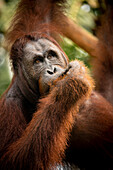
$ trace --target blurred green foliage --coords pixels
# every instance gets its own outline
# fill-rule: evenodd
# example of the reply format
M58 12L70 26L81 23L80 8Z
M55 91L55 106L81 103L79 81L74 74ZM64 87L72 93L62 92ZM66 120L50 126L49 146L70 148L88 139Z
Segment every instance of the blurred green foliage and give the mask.
M5 88L6 90L9 85L10 81L10 77L8 67L8 61L6 55L7 57L7 52L2 48L0 48L0 96L5 90Z
M7 58L7 51L6 53L5 49L3 53L2 42L3 36L4 36L11 20L11 16L13 15L15 9L18 2L18 0L0 0L0 96L8 86L10 82L10 77L11 77L9 69L9 66ZM90 32L92 32L93 28L95 27L95 23L94 21L97 15L97 10L96 12L97 6L97 0L86 0L88 1L80 0L68 0L68 5L69 7L67 11L67 15L71 18L79 25L80 25L86 29ZM89 68L90 66L89 61L90 57L87 53L76 45L70 40L66 38L63 38L62 47L68 56L70 60L74 60L76 58L83 61Z
M12 17L14 13L18 0L8 0L4 1L6 0L1 0L0 6L1 4L0 9L0 32L5 33L7 30L10 23Z
M89 54L82 49L76 45L70 40L66 38L64 38L63 41L62 45L61 45L63 49L69 58L70 61L73 60L77 59L83 61L84 62L86 66L90 68L90 63L89 62L90 58Z
M5 90L6 90L9 85L11 81L11 73L9 67L10 63L9 65L8 55L8 52L3 48L4 36L11 20L11 16L13 15L15 9L16 3L17 5L17 0L0 0L0 96L2 95Z

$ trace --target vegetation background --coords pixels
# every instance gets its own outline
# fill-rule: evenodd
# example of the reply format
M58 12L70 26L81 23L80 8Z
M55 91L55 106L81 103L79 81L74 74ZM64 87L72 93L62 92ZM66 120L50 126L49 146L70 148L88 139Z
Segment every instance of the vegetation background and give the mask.
M12 17L16 8L16 6L19 0L0 0L0 97L9 85L13 74L11 70L11 64L9 61L9 55L7 50L5 49L4 44L5 34L7 30L10 23ZM88 31L92 34L94 34L95 22L96 19L99 14L99 9L98 5L97 0L85 0L87 1L81 0L68 0L68 4L69 8L68 7L67 13L68 17L72 19L76 24L82 27ZM82 49L73 42L67 38L63 38L61 45L64 50L68 56L70 60L74 60L76 58L83 61L89 68L90 66L89 62L90 58L89 54Z

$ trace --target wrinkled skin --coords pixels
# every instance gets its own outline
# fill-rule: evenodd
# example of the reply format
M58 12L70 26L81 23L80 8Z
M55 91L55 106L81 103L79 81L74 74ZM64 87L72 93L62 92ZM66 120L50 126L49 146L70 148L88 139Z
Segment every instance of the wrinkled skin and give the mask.
M66 71L67 68L68 70L68 62L66 56L63 55L62 51L60 51L58 47L48 40L46 39L40 39L36 42L33 42L27 43L25 48L24 51L25 55L23 59L22 66L23 71L24 75L28 81L30 86L35 90L37 87L37 83L41 84L40 85L40 93L43 94L48 91L49 87L49 85Z

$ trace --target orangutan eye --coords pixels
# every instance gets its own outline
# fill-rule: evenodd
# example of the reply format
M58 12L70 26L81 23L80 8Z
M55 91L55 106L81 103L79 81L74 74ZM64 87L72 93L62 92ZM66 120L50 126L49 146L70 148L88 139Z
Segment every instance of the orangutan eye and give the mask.
M43 56L37 55L34 57L34 64L37 64L44 61L44 60Z
M48 58L49 59L53 59L51 58L56 57L57 59L58 55L56 54L57 53L52 50L51 49L48 53L47 59Z
M41 60L37 59L36 58L35 63L39 64L37 63L40 63L40 61Z

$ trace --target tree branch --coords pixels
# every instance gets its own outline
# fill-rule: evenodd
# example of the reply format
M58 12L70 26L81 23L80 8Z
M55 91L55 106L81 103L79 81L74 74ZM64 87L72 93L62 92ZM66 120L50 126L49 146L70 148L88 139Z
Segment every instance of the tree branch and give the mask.
M87 31L76 24L70 19L67 17L65 17L65 22L62 22L60 25L61 33L62 31L63 35L70 39L76 44L86 51L87 52L92 56L97 57L98 53L99 49L98 51L99 46L98 45L99 41L97 37L94 36L88 32Z

